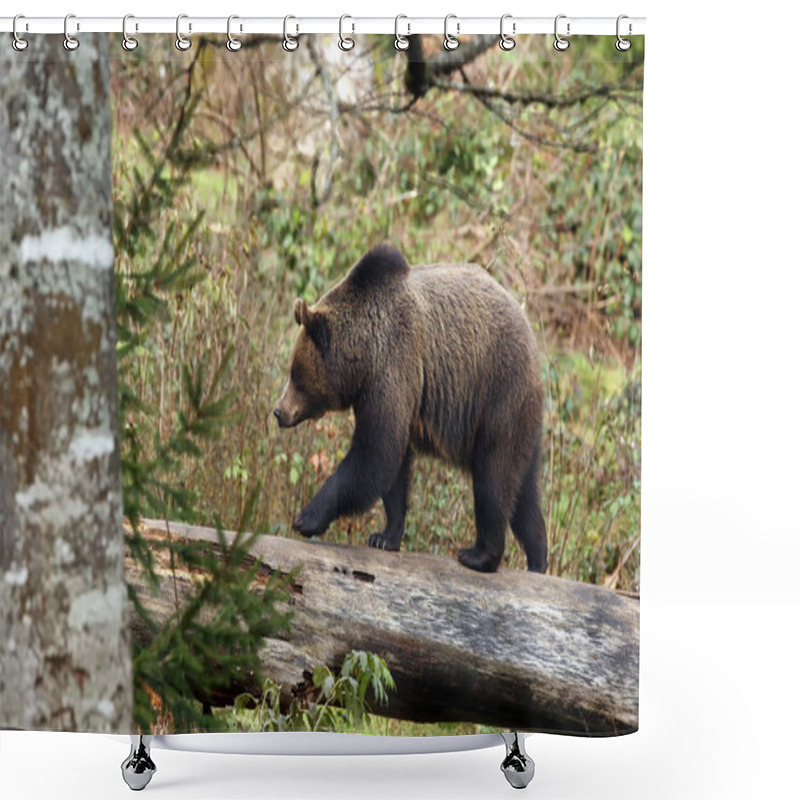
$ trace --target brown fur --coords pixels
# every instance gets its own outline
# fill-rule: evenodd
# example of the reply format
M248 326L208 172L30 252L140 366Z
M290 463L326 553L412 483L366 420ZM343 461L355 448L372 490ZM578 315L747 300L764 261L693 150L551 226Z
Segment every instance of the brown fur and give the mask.
M503 555L505 529L509 521L526 551L530 569L545 570L546 547L537 487L542 414L542 392L538 360L532 330L518 303L481 268L468 265L438 265L410 268L396 249L384 247L373 250L310 309L301 299L295 302L295 318L301 328L292 356L290 377L275 413L284 428L328 411L355 408L356 428L351 452L294 523L305 535L320 535L337 516L367 509L381 496L387 511L387 529L369 538L371 546L399 549L413 448L471 470L476 504L476 547L460 552L460 561L475 569L494 571Z

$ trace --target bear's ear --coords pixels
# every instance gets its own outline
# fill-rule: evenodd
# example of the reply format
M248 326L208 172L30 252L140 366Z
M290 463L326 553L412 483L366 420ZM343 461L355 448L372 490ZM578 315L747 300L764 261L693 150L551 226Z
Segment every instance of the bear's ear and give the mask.
M319 351L324 355L329 349L331 342L331 331L329 322L326 316L322 312L318 311L313 313L309 312L307 320L304 324L309 335Z
M306 301L300 298L296 298L294 305L294 316L297 324L308 327L309 313L308 307Z
M294 314L297 324L305 327L308 334L316 346L323 354L328 350L331 340L331 334L329 322L321 311L313 312L309 309L307 304L302 298L296 298L294 306Z

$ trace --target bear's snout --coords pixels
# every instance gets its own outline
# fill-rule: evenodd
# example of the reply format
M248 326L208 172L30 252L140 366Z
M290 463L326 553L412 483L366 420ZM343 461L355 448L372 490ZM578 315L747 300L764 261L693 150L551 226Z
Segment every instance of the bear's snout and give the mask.
M273 413L280 427L283 428L293 427L298 421L296 415L288 411L279 404L274 410Z
M308 415L305 410L305 406L302 402L294 386L289 382L284 390L273 411L273 414L281 428L291 428L306 419Z

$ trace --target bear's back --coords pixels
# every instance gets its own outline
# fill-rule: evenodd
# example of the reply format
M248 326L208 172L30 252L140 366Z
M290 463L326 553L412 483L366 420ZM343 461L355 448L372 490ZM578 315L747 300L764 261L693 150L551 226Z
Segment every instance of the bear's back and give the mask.
M535 356L535 342L530 325L521 307L502 286L479 266L467 264L412 266L407 277L407 285L423 322L427 338L434 348L469 346L471 356L480 361L494 355L504 360L511 354L521 357Z
M465 465L470 461L475 436L482 430L517 419L520 407L541 408L541 394L539 368L534 337L525 313L511 295L479 266L447 264L412 267L406 278L406 284L413 298L422 331L423 386L418 424L414 430L416 443L424 449Z

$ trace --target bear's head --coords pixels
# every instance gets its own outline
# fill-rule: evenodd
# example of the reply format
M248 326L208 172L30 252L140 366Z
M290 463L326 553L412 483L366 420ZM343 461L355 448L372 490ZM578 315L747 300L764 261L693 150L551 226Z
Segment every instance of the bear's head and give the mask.
M332 325L328 313L323 309L310 309L305 301L299 298L295 301L294 310L295 321L301 328L291 356L289 378L273 413L281 427L292 427L308 419L318 419L328 410L341 410L346 407L342 400L336 384L337 371L332 369L330 363L332 356Z

